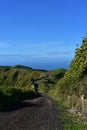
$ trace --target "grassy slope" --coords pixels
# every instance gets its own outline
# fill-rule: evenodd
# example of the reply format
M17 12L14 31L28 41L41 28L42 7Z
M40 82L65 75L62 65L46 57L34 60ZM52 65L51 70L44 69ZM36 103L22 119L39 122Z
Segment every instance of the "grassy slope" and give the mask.
M71 111L74 115L75 116L79 117L79 121L81 121L87 124L87 120L86 116L84 116L87 112L87 38L84 38L82 42L82 46L81 47L76 49L76 54L73 61L72 62L69 70L67 70L63 78L60 79L57 83L55 89L51 94L54 98L55 99L61 104L65 107L71 110L70 113ZM66 129L71 130L85 130L87 129L87 125L84 125L83 123L76 121L75 120L75 125L71 124L73 123L68 123L66 122L70 120L66 118L69 117L64 115L66 119L65 118L66 125ZM72 118L71 116L72 120L74 120L73 116Z
M87 89L86 85L87 81L87 38L84 38L83 42L81 47L76 50L76 54L74 59L71 64L70 68L65 74L63 78L57 83L56 87L59 94L62 95L62 94L66 96L69 95L74 95L74 94L79 96L84 95L86 98L87 96Z
M32 84L33 84L32 80L37 81L37 80L41 80L41 84L44 83L46 83L46 85L51 84L55 84L59 78L63 77L63 76L65 72L65 70L64 69L60 69L52 71L40 70L36 70L29 67L21 66L22 65L18 65L13 67L4 66L0 66L0 86L11 86L20 88L24 87L31 88Z
M31 79L34 78L35 80L38 76L38 78L42 77L46 75L43 71L34 70L31 68L19 65L18 66L10 67L8 70L6 66L4 67L0 67L0 74L1 72L0 79L0 86L5 86L3 85L8 86L13 86L16 87L14 86L19 87L30 87L32 83Z
M64 74L65 70L62 69L60 70L51 71L41 70L32 69L31 67L28 67L20 65L17 65L12 67L10 66L0 66L0 108L4 107L5 105L16 102L16 101L20 101L26 98L35 97L36 95L34 91L33 84L32 80L36 82L37 81L39 80L40 82L38 83L41 91L45 92L46 93L52 89L54 89L54 87L58 79L57 77L61 78ZM26 96L27 95L29 96Z

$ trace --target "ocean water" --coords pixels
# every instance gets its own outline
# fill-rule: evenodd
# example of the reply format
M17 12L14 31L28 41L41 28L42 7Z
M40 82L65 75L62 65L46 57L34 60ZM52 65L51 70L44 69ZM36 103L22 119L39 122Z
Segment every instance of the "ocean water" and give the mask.
M72 58L62 57L63 58L57 57L34 57L30 56L32 57L28 56L11 56L7 55L9 56L2 55L4 56L0 56L0 65L3 65L1 66L6 65L12 66L17 65L23 65L31 67L35 69L39 69L52 70L59 68L63 68L68 69L72 60Z

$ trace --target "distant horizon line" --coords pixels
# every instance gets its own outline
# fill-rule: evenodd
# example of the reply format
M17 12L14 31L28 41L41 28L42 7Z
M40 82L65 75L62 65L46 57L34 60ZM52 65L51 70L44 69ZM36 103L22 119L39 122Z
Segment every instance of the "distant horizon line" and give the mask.
M0 54L0 56L39 56L41 54ZM69 51L65 52L49 52L45 54L51 55L62 54L68 54L75 53L71 51L67 52Z

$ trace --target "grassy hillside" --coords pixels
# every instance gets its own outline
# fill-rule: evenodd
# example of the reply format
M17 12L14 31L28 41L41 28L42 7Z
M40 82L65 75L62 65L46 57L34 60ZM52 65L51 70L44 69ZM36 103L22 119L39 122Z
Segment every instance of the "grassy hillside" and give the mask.
M75 57L71 63L69 70L67 70L63 77L59 80L58 80L54 90L52 90L50 94L58 103L59 104L63 106L64 109L65 107L65 114L63 116L64 122L66 123L65 128L66 126L66 130L86 130L87 128L87 37L86 37L84 38L83 38L81 47L76 49ZM67 114L66 110L71 113L70 115L66 116ZM75 124L70 123L70 122L74 122L75 120Z
M32 69L32 68L19 65L12 67L4 66L2 67L1 65L0 70L0 74L1 72L0 77L0 86L7 86L22 87L30 87L32 83L31 80L32 78L36 79L38 76L38 78L46 76L46 73L45 72Z
M58 80L59 77L59 79L64 75L65 71L66 70L60 69L52 71L42 70L33 69L30 67L28 67L20 65L17 65L12 67L10 66L0 66L0 108L1 108L8 104L13 103L17 101L20 101L26 98L30 98L31 96L31 98L36 96L33 84L35 82L37 82L39 86L41 92L43 92L47 93L53 89L54 89L54 87Z
M31 67L28 67L20 65L17 65L12 67L8 66L0 66L0 86L11 86L20 88L24 87L31 88L33 84L32 80L36 82L37 81L39 80L39 84L42 83L40 84L45 83L47 87L48 84L55 84L59 78L63 77L64 74L66 70L62 69L55 70L51 71L43 70L32 69Z
M87 111L87 38L84 38L82 42L82 43L81 47L76 49L76 53L74 58L72 62L71 61L70 69L66 71L66 72L63 78L60 79L57 83L55 89L51 94L57 101L58 99L60 103L69 109L69 111L75 115L76 115L82 118L82 117L85 118L81 120L87 121L86 117L83 116L86 115Z
M87 38L84 38L82 44L82 46L81 47L76 49L76 54L73 61L72 62L69 70L65 73L64 78L61 79L59 83L58 81L56 88L57 87L59 95L60 94L71 95L75 94L79 96L83 94L86 98L87 96L87 77L86 79L87 75Z

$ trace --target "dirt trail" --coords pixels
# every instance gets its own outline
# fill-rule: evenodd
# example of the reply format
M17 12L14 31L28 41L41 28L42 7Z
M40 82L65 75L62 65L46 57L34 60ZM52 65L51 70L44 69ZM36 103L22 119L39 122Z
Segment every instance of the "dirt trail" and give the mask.
M63 124L60 118L60 111L58 109L56 104L47 96L42 94L43 95L35 99L27 100L26 100L22 102L9 107L3 112L0 113L0 130L64 130L63 128Z

